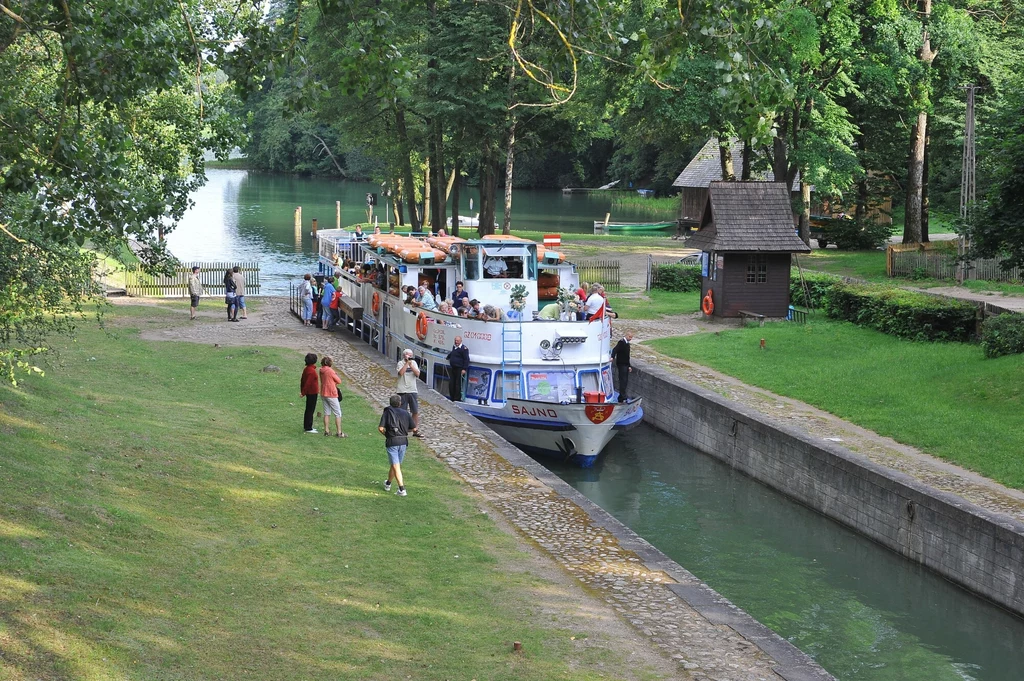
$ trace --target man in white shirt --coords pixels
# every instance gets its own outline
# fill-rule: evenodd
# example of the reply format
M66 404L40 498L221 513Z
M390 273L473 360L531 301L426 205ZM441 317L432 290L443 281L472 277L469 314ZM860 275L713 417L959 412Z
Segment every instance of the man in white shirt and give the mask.
M412 416L414 425L413 436L421 437L418 428L418 390L417 383L421 372L410 348L403 351L403 358L398 363L396 369L398 379L397 383L396 392L401 399L401 407L409 411Z
M599 313L604 303L604 298L601 294L600 286L593 286L584 306L584 310L587 320L593 319L594 315Z
M484 267L485 272L492 278L502 278L506 277L508 268L507 264L503 258L491 256L485 260Z

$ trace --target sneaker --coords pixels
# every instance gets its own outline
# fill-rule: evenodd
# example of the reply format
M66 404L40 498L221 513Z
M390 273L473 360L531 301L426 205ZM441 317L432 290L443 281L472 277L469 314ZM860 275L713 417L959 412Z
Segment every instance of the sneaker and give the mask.
M307 434L318 434L318 430L314 428L306 431L304 432Z
M407 491L403 488L399 488L399 489L396 494L401 497L403 497L407 496Z
M384 482L384 490L388 492L391 490L392 485L390 480Z
M423 436L418 430L414 430L412 434L413 436L418 438L422 438Z

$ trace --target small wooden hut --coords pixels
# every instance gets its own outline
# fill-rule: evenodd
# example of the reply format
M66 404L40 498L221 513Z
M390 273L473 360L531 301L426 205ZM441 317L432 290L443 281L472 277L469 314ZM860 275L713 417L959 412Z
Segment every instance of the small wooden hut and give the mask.
M797 235L789 194L783 184L774 182L710 182L706 202L699 228L688 240L687 246L703 251L703 269L702 300L710 291L716 317L737 317L747 313L769 317L786 317L790 301L791 253L811 250Z
M682 223L696 225L701 218L707 199L709 183L724 180L722 173L718 138L711 138L692 159L674 181L672 186L681 188L679 218ZM737 179L743 176L743 143L737 137L729 140L735 175ZM775 179L771 170L751 173L752 179L771 181ZM799 172L791 188L796 199L800 196Z

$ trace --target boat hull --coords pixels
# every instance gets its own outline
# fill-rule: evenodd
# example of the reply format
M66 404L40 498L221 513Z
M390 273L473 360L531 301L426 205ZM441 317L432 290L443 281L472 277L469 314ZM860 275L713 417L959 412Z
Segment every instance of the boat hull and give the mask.
M659 231L676 227L676 221L666 222L640 223L608 223L607 225L602 221L594 221L595 230L602 231L624 231L628 232L633 231Z
M478 405L462 403L463 408L511 443L529 453L552 457L586 468L593 466L604 447L618 432L639 424L643 416L641 399L633 399L623 403L582 403L564 404L511 399L504 405Z

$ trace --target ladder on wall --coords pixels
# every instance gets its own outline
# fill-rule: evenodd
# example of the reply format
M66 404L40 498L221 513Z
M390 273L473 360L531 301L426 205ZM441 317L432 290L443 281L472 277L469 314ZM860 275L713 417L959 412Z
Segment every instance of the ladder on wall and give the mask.
M510 396L516 398L521 397L520 393L522 366L522 316L515 321L507 321L502 324L502 361L501 365L502 379L502 396L503 400Z

